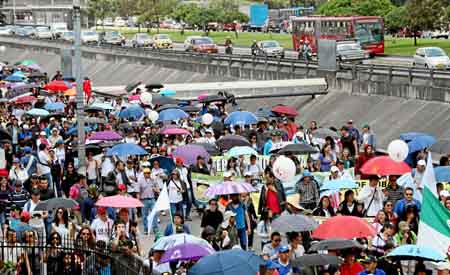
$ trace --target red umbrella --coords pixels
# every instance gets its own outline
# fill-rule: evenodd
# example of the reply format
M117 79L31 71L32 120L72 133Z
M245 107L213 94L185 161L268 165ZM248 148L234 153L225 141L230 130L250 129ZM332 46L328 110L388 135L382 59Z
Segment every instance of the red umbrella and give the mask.
M114 195L116 196L112 196L104 197L97 201L96 206L103 207L124 208L130 208L143 207L143 205L141 201L132 197L128 196L120 195Z
M283 114L289 116L296 116L300 114L292 107L284 105L278 105L272 108L272 112L278 113L279 114Z
M33 96L24 96L17 98L15 101L16 104L23 104L30 103L36 101L36 98Z
M57 92L64 92L72 87L65 82L65 81L60 80L56 80L50 82L44 86L44 89L48 91Z
M364 219L358 217L350 216L335 216L325 221L316 228L312 233L312 237L318 239L330 239L335 238L348 239L369 237L370 236L374 236L376 233L375 229Z
M371 159L364 163L360 170L363 174L370 175L388 176L389 175L402 175L411 172L411 167L407 163L403 162L397 162L393 160L388 156L378 156L380 157L375 157Z

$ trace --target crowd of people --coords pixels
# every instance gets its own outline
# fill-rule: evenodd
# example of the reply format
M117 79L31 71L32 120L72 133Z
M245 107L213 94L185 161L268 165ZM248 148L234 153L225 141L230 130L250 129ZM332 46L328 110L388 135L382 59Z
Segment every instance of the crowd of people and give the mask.
M84 274L111 274L114 265L102 253L143 257L156 273L181 274L193 263L159 263L164 251L155 249L146 252L144 242L158 239L180 233L192 234L193 212L196 208L201 213L200 236L216 250L241 249L255 252L266 260L266 274L313 274L313 270L297 266L292 262L306 254L315 241L309 232L289 232L285 234L272 230L271 222L286 212L316 217L328 218L339 215L369 218L377 234L357 240L362 247L327 252L344 258L343 264L318 266L317 270L322 274L362 275L367 274L399 274L401 269L412 274L430 274L423 263L393 262L383 257L399 245L416 244L423 188L421 180L425 170L428 151L425 147L412 156L413 185L401 186L397 180L401 175L388 175L386 187L380 187L380 176L362 174L361 167L376 155L376 136L368 124L362 125L361 132L351 119L339 129L319 128L319 122L312 121L307 125L299 125L293 115L273 112L250 125L227 125L223 123L231 107L226 97L181 104L193 107L185 118L167 121L151 120L150 111L163 109L164 104L146 104L132 101L144 92L136 87L129 92L133 99L119 97L103 98L89 93L90 102L101 103L111 108L86 108L90 123L86 125L87 148L86 171L79 170L77 124L74 98L61 91L46 90L49 79L26 66L5 64L1 72L2 80L18 72L24 73L25 86L15 86L13 82L3 81L0 85L4 99L0 104L1 121L0 176L0 213L2 244L1 262L4 268L11 264L17 275L46 273L59 274L83 270ZM211 157L196 156L194 164L174 154L177 148L191 144L213 147L223 156L225 152L216 146L217 141L227 135L241 136L258 154L228 158L226 167L221 171ZM210 198L204 210L196 196L197 185L192 174L223 177L223 181L244 181L258 188L257 200L249 193L232 194ZM274 175L273 164L277 156L274 149L289 143L310 145L318 150L304 158L291 153L285 155L295 163L299 177L291 194L287 194L284 184ZM321 191L316 172L325 172L329 180L345 179L368 181L360 190L346 190L341 199ZM144 207L133 209L95 206L99 199L117 194L137 198ZM108 148L120 143L132 143L140 146L149 153L144 156L111 156L107 154ZM170 209L160 213L153 223L147 219L164 187L168 192ZM76 207L39 207L45 202L57 198L76 200ZM120 135L119 140L96 142L89 138L101 131L113 131ZM441 182L437 186L440 201L450 212L450 195ZM140 117L124 117L120 114L132 105L141 107L144 112ZM61 104L62 110L43 115L30 112L56 103ZM189 134L160 134L170 127L185 129ZM99 252L81 256L76 250L84 248ZM216 122L206 124L201 117L210 113ZM63 75L58 71L50 81L63 81ZM172 221L164 226L159 222L165 214ZM261 155L271 157L266 166L259 161ZM449 165L449 157L442 157L440 165ZM174 167L167 170L167 158L173 162ZM46 248L37 251L33 246ZM318 134L328 130L329 135Z

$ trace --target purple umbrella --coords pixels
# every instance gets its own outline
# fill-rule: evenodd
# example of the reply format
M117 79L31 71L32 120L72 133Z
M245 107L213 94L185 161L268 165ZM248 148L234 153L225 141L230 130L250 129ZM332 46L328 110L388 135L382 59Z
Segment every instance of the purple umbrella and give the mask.
M243 193L255 192L257 191L251 184L243 182L236 182L226 181L209 187L205 192L204 195L211 198L220 195L240 194Z
M108 141L121 140L123 137L119 134L113 131L102 131L100 132L95 132L94 135L93 133L89 139L92 140Z
M197 260L205 256L213 254L215 252L211 248L197 244L187 243L174 246L166 251L164 253L160 261L162 263L178 261Z
M29 69L36 71L42 71L42 68L37 64L32 64L25 66Z
M204 147L199 145L190 144L188 145L181 146L177 148L176 148L172 155L175 157L181 157L183 160L185 165L189 165L188 166L196 164L197 158L198 156L202 156L207 162L209 160L210 156L209 154Z

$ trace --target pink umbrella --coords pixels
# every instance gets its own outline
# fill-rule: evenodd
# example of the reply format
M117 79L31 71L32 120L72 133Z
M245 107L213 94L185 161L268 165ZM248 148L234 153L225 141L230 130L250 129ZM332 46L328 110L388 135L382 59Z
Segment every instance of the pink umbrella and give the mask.
M96 132L91 135L89 139L92 140L108 141L121 140L123 137L119 134L113 131L99 131L101 132Z
M222 195L239 194L244 193L255 192L257 191L251 184L243 182L236 182L226 181L209 187L205 192L205 196L210 197L214 197L218 195Z
M96 206L103 207L124 208L132 208L143 207L143 205L141 201L130 196L120 195L114 195L116 196L112 196L104 197L97 201Z
M168 128L161 131L161 134L168 135L188 135L191 133L188 130L180 128Z
M208 94L206 93L202 93L204 94L201 94L196 98L200 101L207 98L208 96Z

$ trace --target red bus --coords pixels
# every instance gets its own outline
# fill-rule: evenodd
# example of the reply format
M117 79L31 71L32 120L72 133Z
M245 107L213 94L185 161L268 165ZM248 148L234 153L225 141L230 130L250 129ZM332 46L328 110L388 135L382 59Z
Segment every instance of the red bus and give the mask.
M317 39L350 40L357 40L361 44L362 48L369 52L371 56L384 53L384 22L382 17L372 16L352 16L344 17L308 16L302 17L291 17L292 27L293 46L295 50L298 50L303 41L309 41L312 49L313 53L317 53Z

